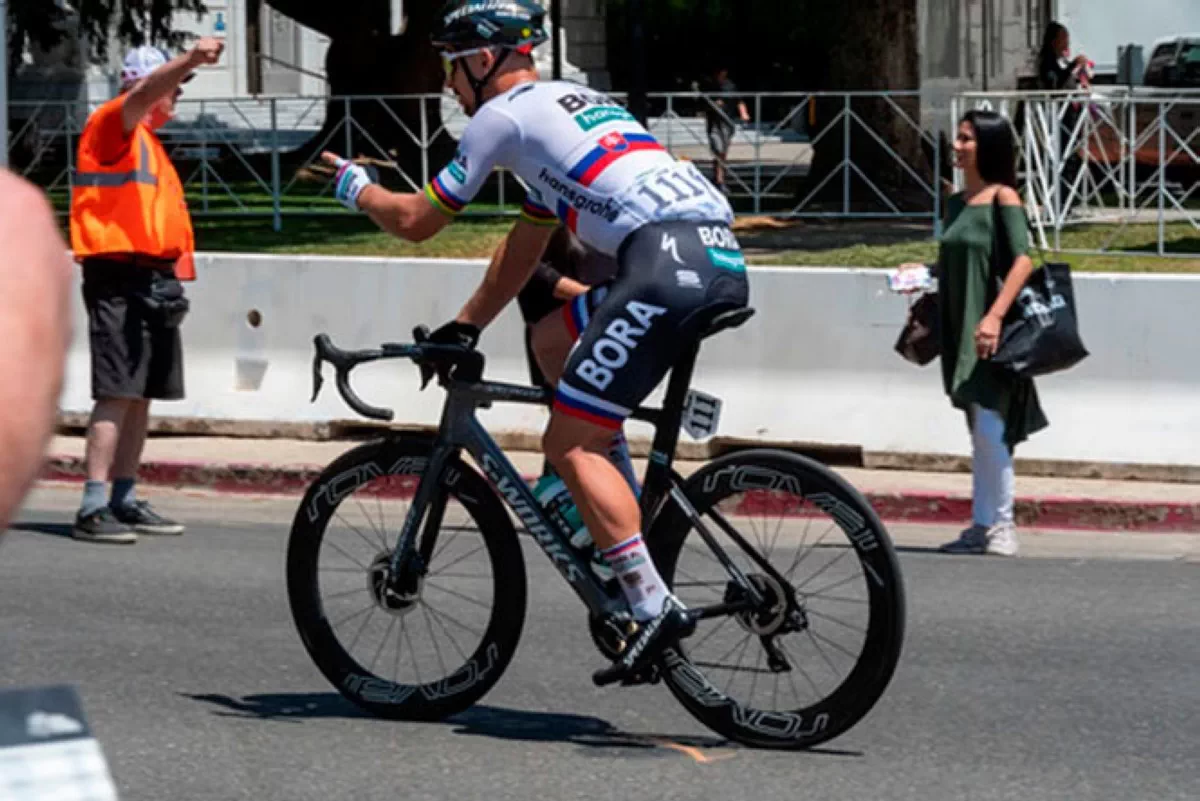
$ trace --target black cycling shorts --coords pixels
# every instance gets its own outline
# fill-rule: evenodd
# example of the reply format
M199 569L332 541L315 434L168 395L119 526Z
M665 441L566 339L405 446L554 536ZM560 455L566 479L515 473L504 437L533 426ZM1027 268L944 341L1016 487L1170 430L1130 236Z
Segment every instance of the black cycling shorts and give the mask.
M162 325L143 303L153 281L174 281L173 273L96 258L84 260L82 292L87 312L91 363L92 399L145 399L178 400L184 398L184 365L179 327Z
M673 222L648 225L631 234L620 247L618 277L576 298L563 309L568 329L576 340L555 393L554 410L609 428L619 429L632 410L650 394L715 313L747 306L749 297L744 257L736 238L725 224L717 222Z

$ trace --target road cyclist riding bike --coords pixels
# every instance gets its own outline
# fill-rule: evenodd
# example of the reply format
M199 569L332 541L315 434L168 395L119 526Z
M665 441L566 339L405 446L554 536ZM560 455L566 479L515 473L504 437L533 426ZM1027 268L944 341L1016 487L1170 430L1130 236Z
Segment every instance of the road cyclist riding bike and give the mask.
M364 212L385 231L416 242L433 236L467 206L496 166L514 171L529 188L519 219L494 255L482 281L455 318L432 333L427 341L475 348L482 330L513 300L534 270L557 223L563 222L588 246L619 260L616 279L594 288L539 325L535 335L563 356L550 418L543 442L545 455L566 484L597 547L616 574L635 620L622 655L592 676L598 686L633 679L673 643L693 632L696 624L660 576L641 537L642 522L637 497L607 454L613 435L717 313L747 306L748 288L744 258L730 227L734 215L726 199L692 164L675 160L631 114L607 97L574 83L540 80L530 52L546 40L543 9L531 0L460 0L447 5L433 38L445 66L446 82L470 119L453 160L419 193L394 193L373 182L366 169L328 152L322 158L336 169L336 195L347 207Z

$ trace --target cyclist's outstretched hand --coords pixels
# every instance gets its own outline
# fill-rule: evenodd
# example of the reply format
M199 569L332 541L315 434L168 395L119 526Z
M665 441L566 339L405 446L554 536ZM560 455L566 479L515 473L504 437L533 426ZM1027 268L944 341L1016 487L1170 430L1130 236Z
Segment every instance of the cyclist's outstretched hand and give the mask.
M343 205L353 211L359 211L358 199L364 189L374 183L373 177L367 169L335 154L328 152L322 152L322 159L325 163L337 170L335 177L335 196Z

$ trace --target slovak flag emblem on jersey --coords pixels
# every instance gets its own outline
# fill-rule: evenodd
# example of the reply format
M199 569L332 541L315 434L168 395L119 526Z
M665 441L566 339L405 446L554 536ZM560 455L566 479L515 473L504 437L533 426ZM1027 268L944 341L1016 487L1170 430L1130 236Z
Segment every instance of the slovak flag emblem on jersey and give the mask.
M606 135L599 140L600 147L609 152L617 152L622 151L628 148L629 144L623 135L619 132L614 131Z

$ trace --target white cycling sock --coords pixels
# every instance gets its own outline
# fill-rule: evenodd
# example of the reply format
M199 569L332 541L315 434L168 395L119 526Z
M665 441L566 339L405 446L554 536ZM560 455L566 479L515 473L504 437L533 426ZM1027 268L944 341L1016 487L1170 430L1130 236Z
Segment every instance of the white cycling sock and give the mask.
M616 573L623 592L632 609L635 619L642 621L649 620L659 615L668 596L665 584L655 567L639 533L621 543L601 552L607 563Z

